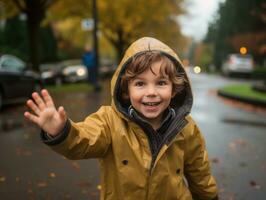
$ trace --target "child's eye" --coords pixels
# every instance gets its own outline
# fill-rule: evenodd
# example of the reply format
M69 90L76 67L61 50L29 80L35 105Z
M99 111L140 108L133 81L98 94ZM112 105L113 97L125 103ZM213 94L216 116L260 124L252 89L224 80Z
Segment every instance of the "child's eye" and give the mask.
M162 81L158 81L158 85L163 86L163 85L167 85L167 81L161 80Z
M137 83L136 81L134 85L140 87L144 85L144 82L140 81L137 81Z

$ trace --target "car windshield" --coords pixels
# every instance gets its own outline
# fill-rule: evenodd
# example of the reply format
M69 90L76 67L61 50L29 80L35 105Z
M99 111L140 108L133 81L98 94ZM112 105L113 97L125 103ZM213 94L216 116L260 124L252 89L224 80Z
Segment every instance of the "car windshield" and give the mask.
M249 55L234 54L230 56L230 59L235 62L238 63L250 63L248 64L252 63L252 57L253 56Z
M70 60L62 61L60 64L62 68L64 68L70 66L77 65L81 65L82 63L81 59L76 59L74 60Z

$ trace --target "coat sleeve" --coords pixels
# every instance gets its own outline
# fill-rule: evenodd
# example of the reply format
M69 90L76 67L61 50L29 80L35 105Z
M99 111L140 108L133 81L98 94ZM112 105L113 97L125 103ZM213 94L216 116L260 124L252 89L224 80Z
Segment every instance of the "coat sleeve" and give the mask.
M111 136L110 130L108 124L108 116L107 112L108 112L106 107L101 107L97 112L92 114L86 118L83 122L75 123L70 120L70 126L65 136L60 136L57 140L63 140L58 143L54 141L50 141L50 146L53 150L66 157L74 160L78 159L95 158L103 157L107 151L111 143Z
M187 180L189 187L193 197L193 199L198 200L205 200L218 199L218 191L216 182L214 178L211 174L210 165L207 152L205 146L205 142L203 137L197 125L193 121L190 126L188 133L186 136L187 138L185 144L185 156L184 160L185 164L184 168L185 176Z

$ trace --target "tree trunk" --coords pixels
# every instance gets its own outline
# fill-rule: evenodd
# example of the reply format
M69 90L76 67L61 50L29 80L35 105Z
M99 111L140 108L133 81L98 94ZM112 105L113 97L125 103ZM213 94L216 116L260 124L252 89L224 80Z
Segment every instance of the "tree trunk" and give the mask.
M40 24L35 22L34 22L28 18L27 24L29 40L29 57L31 64L31 68L37 71L39 71L39 40L40 36L39 31Z
M24 0L26 4L26 8L25 12L27 16L28 35L29 37L29 51L30 55L29 56L32 67L34 70L39 71L39 53L40 47L39 49L40 41L40 33L39 31L41 22L44 18L45 16L45 2L47 1L35 0Z
M125 42L123 37L123 33L122 29L119 29L117 32L117 40L115 44L115 46L117 53L117 60L120 62L123 57L124 52L125 48Z

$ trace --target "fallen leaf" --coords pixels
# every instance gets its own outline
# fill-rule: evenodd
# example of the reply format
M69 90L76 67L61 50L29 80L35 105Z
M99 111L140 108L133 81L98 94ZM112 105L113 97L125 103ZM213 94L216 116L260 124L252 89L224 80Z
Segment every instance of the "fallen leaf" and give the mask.
M265 170L266 169L266 165L264 164L262 164L261 167L261 169Z
M24 156L31 156L32 154L33 153L29 150L24 150L23 153Z
M19 156L23 155L24 156L31 156L32 154L33 153L29 150L22 149L21 147L17 147L16 150L16 155Z
M17 147L16 149L16 153L19 157L20 156L22 151L20 147Z
M77 162L73 161L75 162L71 162L74 169L79 170L80 170L80 166Z
M49 172L49 177L54 178L56 177L56 174L52 172L50 174Z
M29 134L25 134L23 135L24 139L27 139L25 140L29 139L30 135L29 137Z
M225 192L225 188L220 187L219 189L219 193L221 193Z
M33 192L34 191L30 188L28 188L27 191L27 193L32 194Z
M231 151L236 152L237 149L245 147L247 144L247 143L244 139L240 138L238 139L236 139L229 143L229 147Z
M6 180L7 179L3 176L0 176L0 182L5 182Z
M230 150L234 152L236 152L236 147L235 143L231 142L230 141L229 146Z
M81 193L83 194L87 194L89 192L85 189L82 189Z
M90 195L95 197L95 195L96 197L98 193L96 192L91 192Z
M64 199L70 199L71 197L71 195L67 194L64 196Z
M219 163L221 161L217 158L212 158L211 161L213 163Z
M246 146L247 144L247 143L244 139L240 138L238 140L237 138L234 142L239 145L242 146Z
M39 181L37 184L38 187L47 187L47 183L44 181Z
M87 181L82 181L76 184L80 187L90 187L91 185L91 183Z
M260 190L261 188L260 184L259 186L255 181L250 181L250 186L256 189Z
M244 162L240 162L239 165L241 167L246 167L248 165Z
M234 196L230 196L229 195L228 200L234 200L235 199Z

